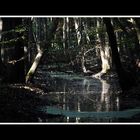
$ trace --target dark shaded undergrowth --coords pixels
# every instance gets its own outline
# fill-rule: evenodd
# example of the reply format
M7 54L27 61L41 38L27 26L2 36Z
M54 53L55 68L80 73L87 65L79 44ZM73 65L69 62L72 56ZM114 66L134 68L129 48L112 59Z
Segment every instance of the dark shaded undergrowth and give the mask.
M37 106L45 104L40 98L41 95L44 94L42 90L36 87L34 87L31 85L25 85L16 84L12 85L1 85L0 88L0 122L38 122L42 121L43 115L44 114L42 114L36 110Z

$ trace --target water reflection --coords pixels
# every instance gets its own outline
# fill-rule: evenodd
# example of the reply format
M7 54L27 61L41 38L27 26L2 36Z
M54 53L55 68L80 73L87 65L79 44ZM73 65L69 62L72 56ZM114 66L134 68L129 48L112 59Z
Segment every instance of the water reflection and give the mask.
M113 85L105 80L100 80L102 84L101 98L100 103L101 103L101 107L99 111L115 111L113 110L118 111L119 109L119 98L117 92L118 94L118 90L117 86L115 90L111 88L113 88L116 86L114 85Z
M51 73L51 76L53 80L53 84L52 84L50 89L51 89L47 95L43 95L43 98L46 99L50 106L60 109L68 111L85 112L89 112L114 111L118 111L119 109L119 101L118 92L120 91L119 88L117 81L112 79L113 80L108 81L101 79L95 79L95 78L73 75L69 75L57 73ZM107 119L105 118L101 119L89 118L82 118L78 117L72 118L68 116L63 118L63 123L64 122L91 122L112 121L111 119ZM48 120L52 122L56 121L55 119L53 120ZM57 121L62 121L62 120L57 119Z

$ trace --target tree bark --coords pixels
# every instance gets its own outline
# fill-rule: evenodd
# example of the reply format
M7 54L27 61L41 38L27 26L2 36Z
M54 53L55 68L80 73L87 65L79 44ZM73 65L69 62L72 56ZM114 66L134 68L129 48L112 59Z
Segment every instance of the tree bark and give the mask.
M0 47L0 77L2 74L2 66L1 53L1 45ZM0 40L1 42L1 38L2 28L2 21L0 17Z
M115 36L113 27L111 23L111 19L109 18L104 18L103 20L106 26L106 30L109 38L109 43L111 48L112 54L112 62L114 62L116 69L116 71L118 75L120 85L123 90L130 88L130 85L131 87L134 83L135 82L133 77L132 74L125 71L124 70L121 63L120 58L117 47L117 43L116 38Z
M28 83L33 77L40 63L40 61L42 58L42 57L44 54L48 46L49 48L51 45L51 40L53 39L55 31L56 31L58 23L58 19L54 19L54 21L51 21L53 22L49 25L47 33L45 33L47 36L47 40L45 39L43 44L42 45L41 47L40 43L36 42L38 52L33 63L26 76L26 83ZM42 30L39 30L39 32L42 32Z
M93 76L93 77L100 78L102 78L100 77L108 72L108 70L112 69L111 68L111 58L110 49L107 43L106 42L106 35L103 30L103 23L100 23L102 22L98 19L97 18L97 23L96 27L97 26L96 30L97 34L97 45L100 50L100 55L102 64L101 68L102 66L102 70L98 73L94 75Z
M139 46L140 44L140 29L138 21L136 18L131 18L131 19L136 31L138 40L139 42Z
M34 75L36 70L43 55L44 51L40 50L36 56L34 61L31 67L26 76L26 84L29 80L30 82L32 77L33 79L33 75Z

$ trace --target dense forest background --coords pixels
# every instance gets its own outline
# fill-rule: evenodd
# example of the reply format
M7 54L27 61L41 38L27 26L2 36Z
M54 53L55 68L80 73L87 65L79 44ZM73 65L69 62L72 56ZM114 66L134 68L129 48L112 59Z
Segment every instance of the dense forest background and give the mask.
M124 17L126 18L118 17L57 17L1 17L0 20L0 82L1 86L10 85L10 84L23 86L28 85L34 85L40 88L44 85L36 85L35 80L35 76L38 70L41 65L46 66L46 71L53 72L55 71L64 72L68 74L81 74L84 76L89 76L93 78L102 79L108 79L112 77L117 77L120 86L123 92L134 87L139 87L140 79L140 18L134 17ZM45 77L39 77L42 79L44 78L48 80L50 79L49 74Z
M120 84L124 89L132 85L137 82L140 62L139 63L140 43L140 23L139 18L93 18L79 17L49 18L38 18L35 17L31 18L1 18L0 25L1 34L0 38L1 40L0 45L1 49L0 58L0 75L2 83L4 82L13 83L13 82L18 83L31 82L34 75L38 66L42 63L46 64L49 70L54 69L64 71L80 72L98 77L108 73L109 71L116 70L120 81ZM52 68L50 64L56 64ZM99 74L93 75L98 72Z

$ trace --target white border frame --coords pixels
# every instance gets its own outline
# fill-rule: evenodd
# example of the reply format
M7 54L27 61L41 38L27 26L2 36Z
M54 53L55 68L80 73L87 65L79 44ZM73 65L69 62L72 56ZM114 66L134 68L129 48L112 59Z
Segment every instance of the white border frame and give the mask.
M2 17L6 17L10 18L14 17L21 18L30 18L34 17L38 18L51 17L57 18L58 16L58 18L67 17L71 18L75 17L79 18L78 17L82 18L86 17L84 18L94 18L98 17L103 18L103 17L112 18L118 18L116 17L123 18L129 18L133 17L140 18L140 15L112 15L114 16L108 15L83 15L85 16L81 15L27 15L29 16L25 15L0 15L0 19ZM22 123L14 122L16 123L12 122L7 122L3 123L3 122L1 123L0 121L0 125L140 125L140 122L136 123L132 122L132 123L123 122L119 123L115 122L117 123L89 123L91 122L87 123L62 123L64 122L60 123L40 123L28 122L30 123L26 122L24 123L23 121Z
M25 15L0 15L0 17L10 17L8 18L13 17L20 17L18 18L23 17L36 17L40 18L47 17L59 17L57 18L61 17L59 18L64 17L72 17L70 18L77 17L84 17L91 18L102 17L100 18L105 17L111 18L109 17L114 18L112 17L116 18L114 17L118 18L116 17L125 18L140 17L140 15L113 15L115 16L107 15L27 15L29 16Z

